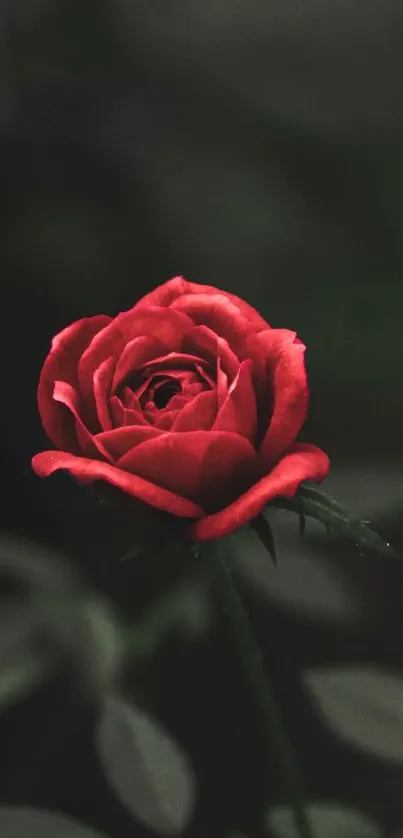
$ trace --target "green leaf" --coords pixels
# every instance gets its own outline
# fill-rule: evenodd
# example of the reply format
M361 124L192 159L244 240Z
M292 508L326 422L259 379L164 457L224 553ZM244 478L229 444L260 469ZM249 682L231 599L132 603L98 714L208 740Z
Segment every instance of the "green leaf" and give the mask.
M44 546L25 539L11 537L1 532L0 537L0 574L21 583L34 592L58 594L73 590L77 587L78 580L73 565L62 555Z
M325 803L321 802L307 806L307 814L311 825L313 838L382 838L383 832L375 822L370 820L361 813L353 809L332 803ZM286 806L274 807L268 814L267 820L270 831L270 835L274 838L298 838L298 834L294 826L291 809Z
M36 654L35 657L32 653L21 655L7 665L0 668L0 712L3 712L23 698L27 696L30 692L41 684L50 674L52 670L54 662L50 656ZM4 835L0 830L0 835Z
M385 761L396 764L403 765L403 676L386 668L355 664L351 665L315 667L303 673L302 679L305 689L318 709L322 717L338 736L353 746Z
M403 558L402 554L397 551L376 532L368 526L368 521L358 519L351 515L333 498L322 491L306 485L299 487L293 498L278 497L268 505L292 511L300 515L312 517L323 523L329 535L332 531L356 543L357 547L390 556Z
M83 600L77 615L76 627L79 631L82 650L81 658L77 653L77 665L80 678L95 696L102 695L113 687L119 676L122 660L123 651L122 646L122 629L108 603L99 597Z
M194 778L188 759L170 734L155 720L138 708L117 697L111 697L105 704L98 735L98 752L105 775L116 794L130 813L152 829L164 835L174 835L186 828L192 815L195 799L195 785Z
M35 838L107 838L106 834L79 822L67 815L45 811L31 807L0 806L0 832L1 838Z

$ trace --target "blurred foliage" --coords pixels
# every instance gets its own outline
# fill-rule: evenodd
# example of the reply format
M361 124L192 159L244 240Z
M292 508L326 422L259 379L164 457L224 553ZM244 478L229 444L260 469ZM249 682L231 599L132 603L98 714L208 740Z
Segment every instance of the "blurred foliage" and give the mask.
M188 568L186 578L144 604L144 615L140 620L133 616L129 622L116 613L110 600L90 592L71 564L57 554L26 542L2 536L0 540L0 584L4 591L1 604L0 667L0 710L19 700L61 664L72 666L79 683L93 700L98 700L120 686L127 676L133 677L133 668L144 659L152 661L171 633L181 634L193 641L208 628L211 619L208 589L212 582L203 566ZM165 558L169 560L176 548L174 544L166 546ZM16 589L10 592L9 581L18 583Z
M65 672L79 697L97 707L91 749L106 782L134 820L160 835L188 834L196 836L205 816L211 829L211 813L202 815L197 801L199 793L205 793L199 755L182 749L183 729L177 741L176 724L160 696L155 696L155 677L172 649L181 673L183 687L192 677L182 659L186 651L201 664L200 651L209 643L208 657L214 660L209 640L213 632L213 644L222 643L226 628L231 627L224 676L231 679L234 633L223 596L215 560L207 561L204 552L186 551L187 567L163 593L158 583L139 613L133 612L130 620L117 610L110 598L90 590L85 579L66 558L36 544L3 536L0 543L1 630L0 635L0 709L5 719L14 705L24 707L30 694L36 694L60 672ZM326 644L325 667L313 662L300 670L301 684L294 683L295 697L307 701L310 715L332 736L375 758L386 770L389 763L400 773L403 759L401 710L403 685L403 665L367 667L358 661L342 665L332 662L332 644ZM258 590L278 612L299 614L299 633L312 623L315 630L333 625L338 645L369 628L376 615L363 589L353 583L354 560L337 569L323 556L326 542L306 533L302 552L296 531L291 532L288 513L281 512L273 528L280 541L278 567L273 566L263 543L257 551L264 564ZM308 814L313 838L336 838L338 834L381 838L385 816L360 795L355 809L327 800L328 795L309 792ZM253 781L262 785L263 800L258 796L248 812L241 814L234 802L227 826L246 826L255 836L254 809L258 800L267 804L267 836L298 838L288 808L283 806L284 792L281 764L275 764L278 779L267 786L267 777L257 761ZM22 838L27 822L45 836L52 828L56 837L97 838L91 828L42 810L0 808L0 825L4 838ZM248 588L256 582L254 533L245 531L222 541L226 564L232 567L248 607ZM119 572L127 584L129 577L141 584L142 566L141 556L120 563ZM313 585L306 557L319 549L323 583ZM248 666L246 656L236 664L236 691L243 695L241 669ZM291 548L302 568L302 577L295 570L286 580ZM180 545L171 542L161 551L168 563ZM220 701L212 683L213 704L210 711L220 717ZM270 644L264 658L276 666L276 647ZM216 755L214 738L206 753L210 767ZM257 717L252 723L252 744L261 725ZM256 713L245 696L242 713ZM239 732L232 732L235 754L239 746ZM252 627L259 612L255 607L251 612ZM270 584L269 568L278 577ZM209 729L214 720L209 714L205 720ZM286 715L294 738L292 718ZM344 799L339 789L335 800Z

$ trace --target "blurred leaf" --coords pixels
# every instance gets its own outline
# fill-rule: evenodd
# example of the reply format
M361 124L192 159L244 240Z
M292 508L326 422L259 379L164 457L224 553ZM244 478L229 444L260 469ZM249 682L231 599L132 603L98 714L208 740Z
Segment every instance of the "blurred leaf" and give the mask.
M98 693L110 689L119 670L121 662L122 649L121 634L116 620L109 605L100 599L89 599L82 603L81 617L84 621L83 636L88 628L87 649L87 654L85 655L86 679L91 687Z
M396 674L385 669L357 665L351 666L336 666L307 670L303 675L303 683L326 721L336 734L348 743L373 755L394 763L403 763L403 674Z
M260 543L253 535L246 532L240 532L230 538L231 561L236 571L240 573L246 582L263 600L289 611L295 612L310 621L321 620L347 630L365 619L366 613L362 593L353 583L340 563L330 560L324 549L322 555L318 551L317 542L313 547L309 537L312 531L316 531L320 528L316 521L312 523L306 536L302 542L296 538L294 527L290 526L290 516L285 512L278 510L274 526L278 561L276 568L272 563L267 561L267 556Z
M168 835L179 833L186 827L191 817L195 799L195 784L188 760L166 730L156 721L137 708L118 698L111 698L105 705L98 733L98 751L105 774L115 792L127 809L138 819L157 832Z
M30 653L18 657L12 662L0 668L0 712L2 712L29 694L31 690L40 685L52 670L53 660L50 656L41 656Z
M80 823L69 816L28 807L0 806L0 832L1 838L107 838L107 836L92 827Z
M212 619L209 589L211 582L211 569L203 562L193 564L188 562L188 569L185 577L172 588L163 594L147 608L145 616L133 626L125 629L123 641L125 659L132 665L134 660L150 658L157 653L169 633L179 631L191 637L198 637L208 629Z
M4 704L3 690L6 697L16 692L17 697L48 673L52 667L64 660L72 666L81 683L97 694L109 688L120 662L121 644L116 625L106 603L99 599L84 599L73 593L63 596L37 593L30 601L13 607L8 604L3 610L0 622L0 707Z
M21 582L33 590L58 592L72 589L77 583L77 578L74 569L62 555L26 539L12 538L1 532L0 541L0 575L4 575Z
M114 617L107 602L99 598L89 598L81 588L80 580L67 561L58 554L32 542L1 535L0 541L0 576L17 583L17 593L2 598L0 622L0 709L16 700L47 675L53 665L65 658L72 665L81 682L97 693L109 688L120 661L120 639Z
M199 584L184 586L181 592L180 608L178 608L177 621L177 625L187 637L197 639L207 632L212 622L212 615L211 602L207 592L200 579Z
M333 804L320 803L307 806L307 812L311 825L313 838L383 838L383 834L378 826L366 818L361 813L348 808L343 808ZM267 819L273 838L298 838L293 821L292 812L288 807L281 806L273 808Z
M25 603L19 599L15 599L14 602L6 602L4 599L0 601L0 674L3 667L14 661L16 657L29 648L33 635L36 633L42 618L42 611L29 602Z

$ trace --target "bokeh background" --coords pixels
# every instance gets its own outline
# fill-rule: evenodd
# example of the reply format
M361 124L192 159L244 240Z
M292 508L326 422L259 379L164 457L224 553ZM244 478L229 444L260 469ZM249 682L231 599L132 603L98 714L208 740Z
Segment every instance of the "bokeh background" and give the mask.
M307 360L312 394L310 415L302 436L328 450L334 467L327 486L355 511L371 519L399 545L403 543L402 271L403 267L403 11L398 0L270 1L246 0L81 0L2 0L3 74L0 90L0 134L4 213L2 255L2 398L0 446L2 485L0 520L2 531L65 551L95 585L120 603L114 560L117 550L116 526L63 475L39 482L30 469L30 457L48 445L36 412L36 380L53 335L74 319L102 312L111 315L131 306L139 296L176 274L238 293L258 308L273 326L295 329L308 346ZM267 654L273 662L297 746L301 748L310 792L371 807L394 836L403 820L400 795L403 773L399 764L377 763L330 744L302 703L289 698L301 667L338 659L403 667L401 602L403 573L398 564L365 560L316 534L308 545L306 574L298 563L298 546L285 535L284 554L291 563L277 600L303 604L309 627L291 610L271 610L274 584L254 584L252 547L245 545L239 560ZM0 793L4 802L61 808L105 829L112 838L135 834L114 800L105 794L90 747L92 711L58 683L9 712L2 735ZM253 798L256 756L244 731L245 712L233 697L232 675L218 677L223 662L207 646L192 656L192 690L185 677L190 657L172 653L164 676L167 718L197 760L206 785L203 828L228 819L227 812ZM324 596L318 556L331 571L341 563L370 608L371 620L357 629L343 623L344 607L336 611L340 632L316 622L316 606ZM398 699L389 725L402 739L403 715ZM212 721L217 705L225 731L220 742ZM230 734L235 728L241 737L235 746ZM358 721L365 714L356 696ZM234 771L234 747L240 748ZM142 601L140 587L132 601Z

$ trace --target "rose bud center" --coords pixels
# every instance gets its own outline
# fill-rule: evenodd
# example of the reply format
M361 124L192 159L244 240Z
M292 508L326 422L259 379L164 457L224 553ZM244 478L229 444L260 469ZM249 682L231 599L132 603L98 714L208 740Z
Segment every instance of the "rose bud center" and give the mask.
M176 379L165 376L155 376L149 387L145 392L141 401L147 402L152 401L158 409L162 409L166 407L173 396L181 392L182 388L181 382Z

